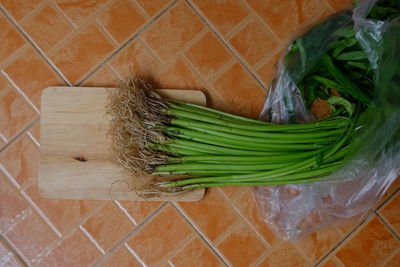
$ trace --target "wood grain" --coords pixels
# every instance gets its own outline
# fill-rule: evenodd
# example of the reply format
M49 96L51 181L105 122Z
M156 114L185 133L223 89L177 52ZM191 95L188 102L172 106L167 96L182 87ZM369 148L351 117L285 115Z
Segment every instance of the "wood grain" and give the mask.
M156 197L143 199L135 192L131 191L127 185L123 169L112 162L109 153L110 141L107 136L109 122L105 114L105 107L109 90L116 90L112 88L84 87L49 87L42 93L41 106L42 110L40 139L41 147L41 159L39 171L39 185L42 195L47 198L68 199L91 199L102 200L113 199L117 200L156 201L164 200L175 201L198 201L204 196L204 190L197 190L178 196L164 193L161 197ZM207 104L205 96L201 91L185 90L158 90L159 93L165 97L203 105Z

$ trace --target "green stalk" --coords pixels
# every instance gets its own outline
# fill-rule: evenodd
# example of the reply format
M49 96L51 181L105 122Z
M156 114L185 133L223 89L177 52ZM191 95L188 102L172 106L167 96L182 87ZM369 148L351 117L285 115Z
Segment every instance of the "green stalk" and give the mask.
M224 170L210 170L212 171L204 170L192 170L190 171L179 171L159 172L152 173L155 175L181 175L200 176L218 176L222 175L239 174L247 174L257 172L255 171L244 171Z
M229 139L222 137L210 135L190 130L180 128L170 127L166 127L166 133L171 136L177 137L204 143L209 144L231 148L250 150L259 151L280 151L284 150L288 151L295 150L312 150L319 149L324 147L324 145L314 144L268 144L254 143L248 142Z
M186 163L174 164L160 165L156 166L156 174L172 172L177 171L181 171L204 170L213 170L224 171L228 170L241 171L259 171L272 170L290 165L293 163L284 162L286 163L273 163L251 164L242 164L238 163L234 164L222 163L214 164L216 163Z
M171 107L179 109L182 109L187 111L201 114L211 116L215 118L222 119L230 121L236 121L244 123L259 124L263 125L268 124L272 124L265 122L261 121L247 118L220 111L218 110L194 104L177 101L172 101Z
M304 139L297 139L294 134L292 137L294 139L283 139L285 140L275 138L271 139L263 138L251 137L234 134L213 130L207 129L210 127L205 127L187 126L186 129L209 134L225 138L232 140L238 140L243 142L266 144L317 144L330 143L338 139L334 136L329 137Z
M183 186L193 184L212 184L210 183L217 184L234 185L246 183L246 185L263 185L263 182L274 182L279 184L283 181L295 181L299 182L305 179L309 179L317 176L326 175L330 173L338 167L342 163L334 163L336 164L331 164L319 167L311 170L307 170L300 172L291 174L283 175L278 179L271 180L268 178L261 180L254 181L245 179L237 180L219 180L218 177L211 177L191 178L183 179L170 182L167 183L166 186L175 187L179 186Z
M258 172L253 174L235 175L229 175L225 176L213 177L213 181L252 181L262 181L268 179L281 180L281 176L282 177L299 172L303 172L307 169L313 166L318 165L318 159L315 157L313 157L297 163L284 167L276 169L270 171L266 171ZM342 138L342 139L335 144L328 147L322 156L322 161L329 159L333 155L348 141L352 134L355 126L355 118L347 128L346 133ZM199 183L210 179L207 177L200 177L198 178L191 178L191 182L197 181ZM185 179L178 181L183 181L187 179Z
M252 156L259 156L274 155L281 154L280 152L262 151L255 151L239 149L229 148L223 147L202 143L195 142L187 140L179 139L174 139L167 142L170 142L162 145L169 146L175 148L179 153L179 149L190 149L196 151L203 152L208 154L219 155L231 155Z
M230 122L209 117L198 114L188 112L179 110L169 109L164 111L166 115L175 116L179 118L183 118L211 123L223 126L242 129L252 131L278 132L283 131L309 130L326 129L335 129L339 128L348 124L348 120L342 119L323 121L318 122L301 124L283 125L272 125L265 123L265 125L245 125L234 122Z
M177 118L172 120L171 124L182 127L186 128L190 128L203 129L213 130L246 136L257 137L271 139L276 139L284 141L290 141L294 139L314 139L318 138L335 136L339 135L343 133L343 129L328 129L322 132L320 130L315 132L297 133L274 133L254 131L221 126L219 125L206 123L193 120L185 119L181 119Z
M259 156L241 156L231 155L225 156L209 155L211 156L204 155L194 156L174 157L170 157L168 160L169 163L195 162L222 162L226 163L231 162L229 163L240 162L249 162L253 163L260 162L281 162L290 161L308 158L317 154L321 151L310 151L308 152L300 152L294 153L292 152L279 155Z

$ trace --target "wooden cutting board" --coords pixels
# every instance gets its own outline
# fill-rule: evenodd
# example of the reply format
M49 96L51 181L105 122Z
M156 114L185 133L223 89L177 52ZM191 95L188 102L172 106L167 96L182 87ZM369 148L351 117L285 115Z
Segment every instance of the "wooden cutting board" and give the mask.
M90 199L103 200L112 199L116 200L155 201L167 200L172 201L197 201L203 198L204 189L194 191L178 196L164 194L160 197L148 198L144 199L129 189L126 183L122 182L124 178L123 169L112 162L109 153L110 141L107 136L109 122L105 114L105 106L107 102L107 94L109 90L116 90L112 88L84 87L50 87L43 91L41 101L41 131L40 135L41 153L41 159L39 171L39 185L42 195L47 198L68 199ZM201 91L185 90L171 90L158 90L159 93L165 97L203 105L207 104L205 96Z

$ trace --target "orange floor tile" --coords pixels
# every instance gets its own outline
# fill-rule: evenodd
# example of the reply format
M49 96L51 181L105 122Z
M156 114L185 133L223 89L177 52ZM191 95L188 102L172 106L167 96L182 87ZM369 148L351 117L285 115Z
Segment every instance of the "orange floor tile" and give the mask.
M40 148L40 96L43 89L53 85L110 86L133 70L140 75L148 77L156 88L198 89L206 93L212 106L233 113L256 118L262 106L266 91L275 74L275 64L294 33L308 28L325 17L349 6L351 0L107 0L88 1L79 0L0 0L0 266L266 266L400 266L400 184L398 179L365 221L357 224L334 227L312 234L297 242L284 241L275 236L261 218L249 188L226 187L209 190L202 201L195 203L51 200L41 197L37 183Z

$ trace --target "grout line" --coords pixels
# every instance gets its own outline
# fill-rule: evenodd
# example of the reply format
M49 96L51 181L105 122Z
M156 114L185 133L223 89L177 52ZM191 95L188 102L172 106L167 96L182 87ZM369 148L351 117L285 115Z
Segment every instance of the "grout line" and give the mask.
M274 40L278 45L278 47L281 43L281 41L279 38L275 33L270 27L262 18L253 8L247 1L243 1L243 0L241 1L242 5L246 7L248 12L253 14L254 18L254 20L262 25L267 32L269 32L272 37Z
M40 112L38 108L33 104L23 91L11 78L4 70L1 70L1 72L3 75L14 88L25 100L39 115L40 113Z
M13 255L17 260L20 263L24 266L30 266L26 263L28 262L27 259L26 259L18 253L18 250L14 248L14 245L8 239L8 238L2 235L0 235L0 241L4 246L10 250ZM4 263L2 262L0 262L0 263Z
M78 26L74 24L70 17L64 12L58 4L52 1L48 4L66 21L68 25L71 29L72 31L76 31L78 28ZM62 42L61 40L60 42Z
M24 16L18 21L17 22L21 25L25 24L27 21L32 19L33 18L40 12L44 9L46 5L48 5L50 1L49 0L45 1L47 0L40 2L38 3L40 4L35 5L35 7L28 13ZM5 10L7 9L5 8L4 8Z
M361 224L362 225L369 220L370 220L373 214L374 213L370 212L369 213L365 218L361 220L359 224L358 224L344 237L343 237L341 241L340 241L328 251L325 255L321 257L319 261L316 262L315 266L317 266L321 264L325 259L331 255L334 255L333 252L341 245L355 232L359 229L360 229Z
M84 234L96 247L103 255L105 255L105 251L104 250L90 234L82 225L79 225L79 228Z
M37 146L39 148L40 148L40 144L36 139L36 137L35 139L31 132L28 131L26 132L27 134Z
M158 259L156 263L153 265L156 267L162 267L164 263L169 261L184 250L187 245L191 243L190 242L194 241L197 235L194 231L192 233L185 236L182 240L175 244L175 247L170 251Z
M172 267L176 267L175 266L170 260L166 262Z
M162 204L148 216L129 233L104 255L97 260L97 262L92 266L100 266L100 263L105 260L108 255L109 255L114 251L122 244L126 242L128 240L137 232L145 226L152 218L158 214L160 210L164 208L168 203L169 202L165 202Z
M47 217L44 213L37 205L28 195L25 191L21 191L21 193L23 196L27 201L39 215L49 226L56 234L59 238L62 238L62 234L61 233L55 226Z
M385 258L381 264L383 266L387 266L387 263L394 258L397 254L398 253L400 253L400 246L399 248L394 250L390 255L389 257L385 257Z
M11 182L15 185L18 190L22 189L21 188L21 187L13 177L1 163L0 165L0 171L4 173L3 174L9 178L10 182Z
M123 49L126 47L142 33L164 14L173 7L178 0L174 0L173 2L166 7L163 11L158 14L152 19L141 27L141 29L139 30L124 43L107 57L97 66L79 81L76 84L76 86L80 86L83 83L92 75L104 65L107 63L116 55Z
M224 256L212 243L208 238L197 226L179 205L175 202L171 202L171 203L180 214L195 231L214 253L221 261L223 263L227 266L230 266L229 262Z
M222 43L238 61L242 66L257 82L266 92L268 91L268 87L264 85L262 81L254 71L242 60L240 56L235 53L235 51L227 41L223 38L222 34L220 34L216 28L202 16L200 11L192 4L190 0L186 0L187 4L191 7L195 14L197 14L202 21L206 24Z
M137 222L133 219L135 218L132 218L128 212L117 200L113 200L114 202L119 208L128 218L135 226L137 226Z
M377 216L377 217L386 227L398 240L400 240L400 236L396 233L389 223L385 220L383 216L382 216L378 213L375 211L372 212Z
M400 192L400 187L398 188L388 196L386 198L382 203L377 206L374 210L377 211L381 208L392 199L397 192ZM400 175L399 177L395 178L392 183L393 185L393 183L396 179L400 179Z
M345 267L345 266L336 255L332 255L331 258L333 262L337 265L341 267Z
M50 60L44 52L33 40L27 33L27 32L20 27L19 26L17 21L0 6L0 12L2 12L9 20L20 33L33 47L45 61L49 64L52 69L63 81L65 83L70 86L72 86L72 85L57 66Z
M8 141L6 137L0 132L0 139L4 141L4 143L7 143Z
M245 223L247 227L251 229L251 230L260 241L269 248L273 247L272 246L264 237L253 225L241 211L234 203L242 196L247 192L245 191L240 191L235 193L232 198L230 198L219 188L218 188L220 193L221 193L223 198L225 198L225 199L228 204L237 214L240 219ZM252 198L254 202L254 205L256 205L254 198ZM254 194L251 191L250 194ZM249 190L251 189L246 189Z
M228 40L230 40L240 32L246 27L253 21L254 21L253 15L249 12L249 14L232 28L230 31L225 34L225 38Z
M38 117L34 119L24 128L17 134L12 138L11 138L7 144L0 149L0 154L3 151L18 139L27 131L38 121L39 121L40 117L39 115Z
M136 8L136 11L140 11L139 12L145 19L146 20L152 19L151 18L152 16L145 11L145 10L137 1L133 0L128 0L128 1L131 5L132 6L133 6L135 10Z
M109 31L103 26L99 20L99 18L95 18L94 21L93 25L103 34L106 39L108 39L113 46L114 47L118 47L119 43Z
M131 247L126 243L124 243L124 245L126 248L134 257L142 266L146 267L147 265L143 261Z

